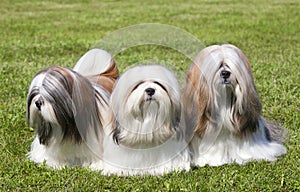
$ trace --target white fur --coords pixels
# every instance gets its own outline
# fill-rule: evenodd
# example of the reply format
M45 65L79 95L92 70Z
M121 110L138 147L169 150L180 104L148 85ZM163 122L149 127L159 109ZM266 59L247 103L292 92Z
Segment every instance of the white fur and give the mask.
M33 141L31 145L31 149L28 154L28 158L32 161L39 164L44 163L49 167L56 169L60 169L66 166L72 167L75 166L81 166L85 167L88 166L92 169L98 169L98 170L103 168L103 164L101 158L101 154L103 153L102 142L103 137L97 139L93 136L89 137L88 141L81 144L75 144L72 142L67 142L61 143L61 138L58 137L61 136L61 133L57 133L57 136L52 138L49 145L47 146L40 144L38 137L36 136ZM54 129L58 132L60 129L58 127Z
M130 175L142 175L146 174L155 175L159 175L176 170L189 170L189 156L187 147L187 143L179 138L183 131L179 124L181 112L179 85L174 75L164 67L155 65L148 66L140 66L132 68L123 74L116 85L111 97L111 122L108 126L108 130L113 131L112 135L108 135L105 139L104 164L104 174ZM150 97L145 91L149 88L156 90L154 95ZM113 141L113 135L117 129L118 132L117 143Z
M202 140L196 134L192 140L190 144L192 149L192 165L203 166L207 165L212 166L219 166L225 164L237 163L238 164L244 164L250 161L258 161L262 160L269 161L275 161L276 157L286 153L286 148L282 144L275 142L271 142L266 139L263 129L258 129L255 133L248 137L242 139L237 137L231 133L223 127L224 128L216 128L222 131L217 134L213 132L207 132ZM208 128L211 130L215 128L210 124Z
M109 68L111 63L113 59L111 55L107 52L104 50L103 50L95 48L90 50L82 56L76 64L73 70L85 76L89 76L98 75L104 72Z
M187 143L184 141L178 141L175 137L160 145L152 147L148 146L148 148L137 148L129 147L121 145L117 145L109 136L104 139L104 145L106 146L104 154L104 167L103 174L108 174L106 175L115 174L120 176L141 175L161 175L175 171L182 170L189 171L190 167L190 155L187 149Z

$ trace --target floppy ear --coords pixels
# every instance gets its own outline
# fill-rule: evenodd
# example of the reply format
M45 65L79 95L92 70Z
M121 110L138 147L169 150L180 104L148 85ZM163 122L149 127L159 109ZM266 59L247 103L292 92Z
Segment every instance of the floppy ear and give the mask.
M241 60L239 68L243 74L243 78L238 76L237 77L237 81L238 83L235 89L236 101L234 105L234 111L233 116L234 124L238 131L238 134L244 135L248 133L254 132L258 127L258 122L261 115L262 108L256 88L254 82L249 62L245 55L238 48L234 47L233 48L239 56ZM241 67L244 64L245 68Z
M187 137L191 137L195 131L200 138L204 135L206 129L210 114L210 110L208 104L208 99L207 81L204 75L202 75L200 69L194 62L190 68L187 72L186 77L186 84L184 89L183 100L183 107L185 116L185 120L187 131Z
M50 139L52 135L53 130L52 125L48 122L47 122L43 119L42 119L39 124L37 129L37 133L39 140L40 144L47 145L48 145Z
M171 126L179 135L183 134L180 132L179 126L181 119L181 102L171 97L171 109L172 113Z
M88 131L92 131L96 138L98 138L99 130L103 131L102 130L103 125L102 122L103 118L98 107L97 103L100 103L104 105L103 101L105 102L105 98L95 90L90 81L85 78L77 73L73 73L76 77L74 80L74 84L72 96L72 99L75 107L74 116L76 122L76 126L81 136L85 139Z
M112 127L112 131L111 132L113 140L116 144L119 144L120 138L121 128L119 123L113 114L112 116L111 114L111 122L110 122Z
M236 103L231 107L235 108L233 110L233 117L234 125L237 129L237 134L240 135L244 135L255 131L258 127L258 121L260 117L261 113L261 105L259 101L258 96L256 92L250 91L245 90L246 87L243 87L243 88L238 85L236 88ZM247 85L250 86L252 85Z

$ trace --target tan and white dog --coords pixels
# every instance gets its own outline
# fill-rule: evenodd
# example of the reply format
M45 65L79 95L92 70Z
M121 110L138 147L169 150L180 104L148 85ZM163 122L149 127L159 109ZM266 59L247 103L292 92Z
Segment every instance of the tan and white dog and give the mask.
M249 62L241 50L233 45L225 44L210 46L202 50L195 59L187 72L186 79L186 83L183 96L183 109L184 107L188 131L187 132L192 138L190 145L192 153L192 164L200 166L208 165L215 166L232 163L242 164L251 161L256 161L261 160L272 161L276 160L276 157L286 153L286 148L282 145L284 128L263 118L262 115L262 108L254 82Z

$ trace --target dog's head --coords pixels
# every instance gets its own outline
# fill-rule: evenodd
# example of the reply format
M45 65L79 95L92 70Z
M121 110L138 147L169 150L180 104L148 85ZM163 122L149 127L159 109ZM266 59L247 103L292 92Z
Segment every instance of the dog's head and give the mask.
M177 131L180 119L181 110L179 85L174 75L167 69L161 66L153 65L146 66L140 66L132 68L123 74L117 83L111 97L111 104L113 115L112 121L113 131L113 136L116 141L124 144L133 145L137 143L141 143L145 144L149 143L156 144L162 143Z
M101 124L100 120L101 116L98 107L96 107L97 103L100 98L90 82L79 74L69 69L58 67L50 67L39 72L34 78L31 83L27 99L27 121L31 127L36 128L38 137L41 144L48 145L52 137L60 142L62 142L68 139L72 140L76 143L80 143L85 137L89 129L98 129Z
M198 118L196 121L191 121L195 123L196 131L200 135L204 134L208 122L221 124L222 123L231 131L239 135L256 130L261 112L261 106L252 75L250 65L246 57L241 50L234 46L229 44L219 46L219 45L210 46L202 50L197 56L187 74L186 87L184 93L185 97L184 102L185 106L189 108L188 100L194 101L196 107L190 106L190 107L195 109L189 113L197 114Z

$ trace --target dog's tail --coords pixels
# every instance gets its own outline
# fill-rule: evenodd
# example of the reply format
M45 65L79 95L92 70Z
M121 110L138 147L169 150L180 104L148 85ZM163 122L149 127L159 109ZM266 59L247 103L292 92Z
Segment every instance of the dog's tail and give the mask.
M269 120L264 119L265 126L268 132L269 139L272 141L279 142L277 143L282 143L286 141L288 137L288 130L284 127L276 122Z
M119 76L119 73L116 65L113 58L109 53L104 50L98 49L99 48L95 48L90 50L81 57L73 69L75 71L87 78L93 83L95 83L100 86L101 86L109 92L111 93L116 80Z

